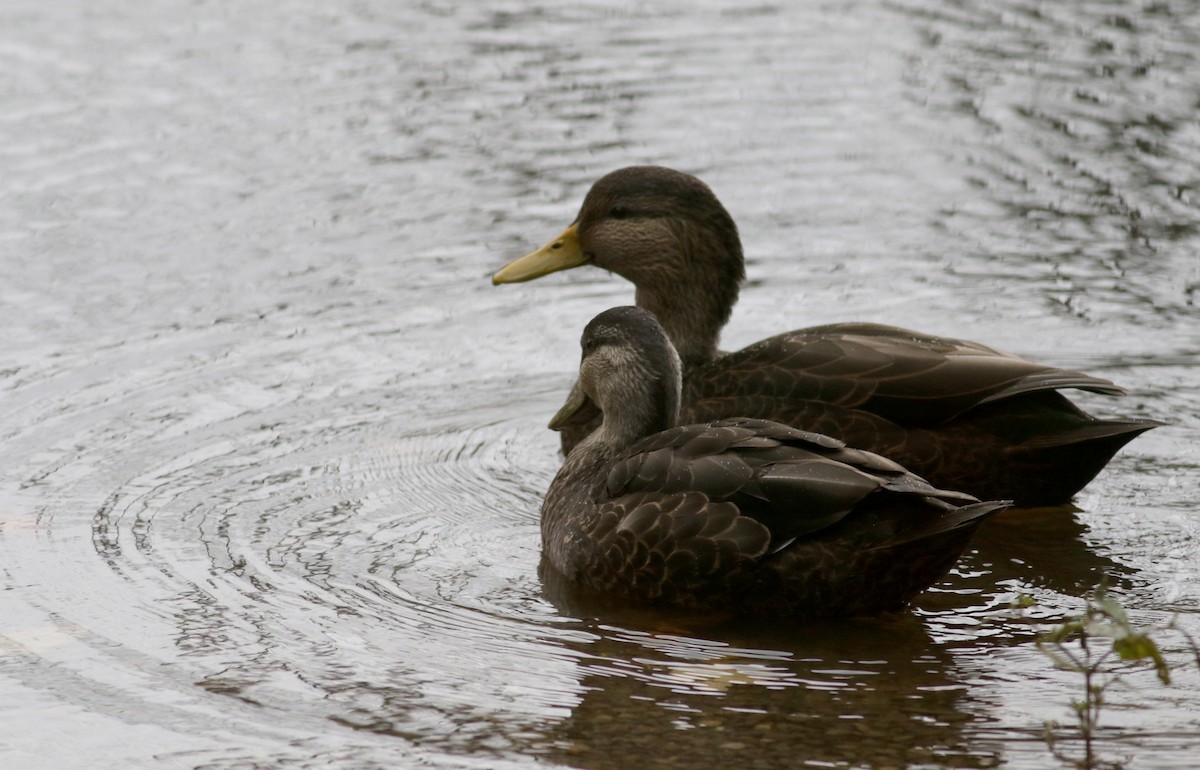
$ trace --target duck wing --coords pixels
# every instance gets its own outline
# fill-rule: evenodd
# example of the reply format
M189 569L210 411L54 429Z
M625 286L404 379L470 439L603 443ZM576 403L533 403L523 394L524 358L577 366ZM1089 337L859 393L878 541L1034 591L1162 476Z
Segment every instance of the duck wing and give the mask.
M670 495L699 494L712 505L732 503L739 516L765 528L770 553L792 542L836 525L872 494L881 491L931 498L953 505L977 502L971 495L937 489L890 460L872 453L848 448L839 440L769 421L743 418L678 427L641 440L610 467L602 493L607 500L627 507L630 524L640 530L661 524L651 520L667 515L650 506L633 516L633 509ZM700 513L687 527L669 526L676 537L698 536L705 530ZM742 553L762 555L761 533ZM760 532L747 524L747 531Z
M974 342L933 336L880 324L846 323L814 327L781 334L726 355L688 375L689 401L703 411L707 402L715 412L719 402L728 398L801 401L806 400L875 414L904 427L932 427L959 416L977 406L1028 393L1074 388L1111 395L1122 395L1125 391L1107 380L1082 373L1040 365Z
M578 562L572 572L577 580L598 590L671 603L688 604L693 597L702 597L716 605L723 604L736 594L745 591L753 581L758 562L768 553L771 537L765 526L741 514L735 504L715 501L702 493L632 492L601 503L579 534L591 544L585 561Z
M975 525L1007 504L979 504L969 495L936 489L887 458L846 447L835 439L763 420L737 419L675 428L638 441L611 464L594 491L595 512L579 535L595 546L577 573L592 588L675 604L735 607L748 596L773 596L795 566L819 585L837 584L860 563L875 564L875 554L887 554L910 543L939 542L939 536L961 529L954 549L935 544L937 575L944 571L943 561L954 559Z

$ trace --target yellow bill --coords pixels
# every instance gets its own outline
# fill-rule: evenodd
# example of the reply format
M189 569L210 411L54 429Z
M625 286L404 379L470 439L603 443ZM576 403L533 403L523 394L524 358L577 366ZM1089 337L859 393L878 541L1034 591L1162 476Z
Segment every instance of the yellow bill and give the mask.
M512 261L493 275L492 279L493 285L529 281L551 273L576 267L587 263L590 259L582 252L577 236L576 225L571 225L553 241L533 252Z

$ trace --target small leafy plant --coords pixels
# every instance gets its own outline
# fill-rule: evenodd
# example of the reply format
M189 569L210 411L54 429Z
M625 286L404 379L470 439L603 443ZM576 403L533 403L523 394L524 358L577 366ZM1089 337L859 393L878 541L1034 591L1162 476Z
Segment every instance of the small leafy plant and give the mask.
M1172 619L1170 623L1144 627L1135 626L1122 606L1107 593L1106 585L1100 584L1088 599L1083 613L1039 635L1036 644L1060 669L1080 674L1083 684L1083 699L1071 701L1084 749L1082 757L1071 756L1059 748L1062 729L1055 721L1045 724L1045 739L1054 756L1068 765L1084 770L1120 768L1124 763L1100 760L1096 755L1095 738L1107 691L1128 674L1152 668L1163 686L1170 685L1172 669L1190 665L1190 661L1173 665L1166 660L1151 634L1174 632L1183 637L1200 668L1200 651L1195 640ZM1027 596L1018 600L1023 607L1033 603Z

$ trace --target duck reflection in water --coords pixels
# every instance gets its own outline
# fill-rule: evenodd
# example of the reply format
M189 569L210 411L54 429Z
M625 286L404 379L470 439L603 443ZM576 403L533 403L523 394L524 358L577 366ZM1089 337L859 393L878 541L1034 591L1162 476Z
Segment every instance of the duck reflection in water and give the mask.
M574 622L569 627L585 632L564 643L578 655L580 696L569 717L546 730L550 756L575 768L779 768L824 763L838 767L929 767L986 768L1000 765L997 749L967 732L987 711L956 667L950 645L932 638L926 620L911 613L894 613L878 618L813 622L747 619L719 622L713 615L623 604L570 583L552 568L540 570L546 596L564 616L599 619Z

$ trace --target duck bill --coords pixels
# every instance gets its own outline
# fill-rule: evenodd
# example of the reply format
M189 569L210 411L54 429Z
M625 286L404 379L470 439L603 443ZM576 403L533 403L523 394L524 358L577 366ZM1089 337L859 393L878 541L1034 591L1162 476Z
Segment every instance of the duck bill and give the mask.
M493 275L492 280L494 285L522 282L536 279L551 273L576 267L586 263L590 260L583 252L579 243L576 226L573 224L555 239L538 250L514 260Z
M582 390L577 381L567 398L566 402L551 419L548 426L551 430L560 431L570 426L584 424L600 414L600 410L594 403Z

